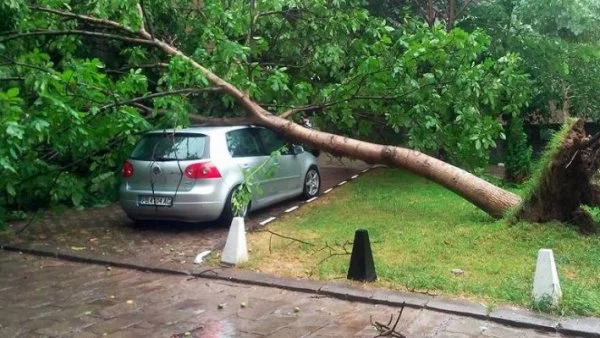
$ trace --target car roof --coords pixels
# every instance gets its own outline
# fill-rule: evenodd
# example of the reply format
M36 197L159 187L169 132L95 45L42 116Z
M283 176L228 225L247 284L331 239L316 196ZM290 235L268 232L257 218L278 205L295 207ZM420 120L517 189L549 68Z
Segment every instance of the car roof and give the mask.
M149 134L164 133L195 133L211 135L212 134L222 134L234 130L251 127L260 127L253 125L247 124L249 125L218 126L193 126L182 128L174 128L154 130L147 133Z

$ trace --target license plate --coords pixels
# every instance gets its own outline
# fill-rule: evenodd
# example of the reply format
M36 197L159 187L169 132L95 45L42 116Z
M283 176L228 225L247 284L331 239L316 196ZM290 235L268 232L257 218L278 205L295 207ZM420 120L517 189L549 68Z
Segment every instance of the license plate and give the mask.
M139 196L139 205L150 206L171 206L172 204L172 197L164 196Z

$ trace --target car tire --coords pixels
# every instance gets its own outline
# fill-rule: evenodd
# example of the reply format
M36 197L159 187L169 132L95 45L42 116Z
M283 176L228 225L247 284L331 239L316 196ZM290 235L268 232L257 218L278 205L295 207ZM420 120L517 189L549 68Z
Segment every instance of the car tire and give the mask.
M233 194L239 186L235 186L229 193L223 210L221 215L217 221L224 226L229 227L234 217L233 207L232 200ZM250 201L242 218L247 219L250 208Z
M315 166L311 166L307 171L304 178L303 185L303 189L302 198L306 200L316 197L319 193L321 186L321 177L318 168Z

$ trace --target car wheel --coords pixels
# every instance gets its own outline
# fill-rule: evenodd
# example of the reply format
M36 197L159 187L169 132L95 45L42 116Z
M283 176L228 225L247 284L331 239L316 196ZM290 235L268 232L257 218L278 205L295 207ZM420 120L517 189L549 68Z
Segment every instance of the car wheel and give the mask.
M318 195L321 185L321 179L319 171L315 166L310 167L305 176L303 190L302 199L309 199L314 197Z
M218 221L224 226L230 226L232 221L234 217L233 206L232 199L233 201L233 195L239 186L235 186L228 195L224 209ZM250 208L250 201L242 213L245 220L248 216L248 212Z

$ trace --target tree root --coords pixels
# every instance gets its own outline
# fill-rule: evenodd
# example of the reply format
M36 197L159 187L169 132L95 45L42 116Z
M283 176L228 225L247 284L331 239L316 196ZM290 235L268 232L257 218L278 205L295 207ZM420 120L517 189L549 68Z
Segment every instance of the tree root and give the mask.
M591 215L580 207L590 202L593 189L591 178L600 166L600 138L596 135L592 138L584 131L584 123L582 119L570 121L551 143L554 148L548 149L547 158L541 160L541 170L532 184L530 192L524 199L514 216L519 219L535 222L545 222L555 220L575 224L583 234L594 232L596 226Z

